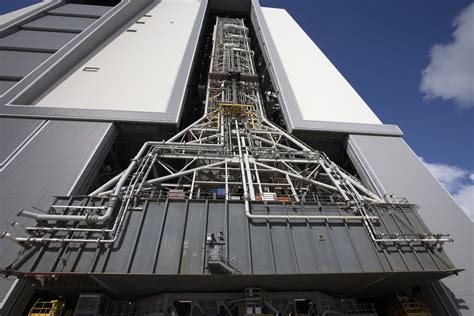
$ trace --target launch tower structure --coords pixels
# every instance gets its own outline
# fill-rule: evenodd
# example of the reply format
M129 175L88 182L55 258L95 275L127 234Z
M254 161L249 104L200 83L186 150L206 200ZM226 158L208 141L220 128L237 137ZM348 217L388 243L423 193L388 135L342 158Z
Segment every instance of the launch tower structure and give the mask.
M445 225L434 225L435 233L425 223L433 212L456 209L400 137L399 127L383 124L284 10L260 8L258 1L108 0L100 5L90 0L85 3L62 1L47 4L0 29L0 55L12 61L0 70L0 122L9 136L3 147L10 150L0 166L2 181L2 219L9 223L2 228L0 271L13 284L0 308L2 312L19 312L37 287L76 308L76 314L133 315L139 314L188 315L323 314L356 315L384 314L411 304L424 311L430 308L448 314L458 309L439 280L463 270L446 255L457 251L468 243L460 217L456 217L461 229L444 229ZM464 278L448 278L464 296L469 294ZM402 175L403 171L417 175L412 182Z
M35 227L24 227L29 237L13 237L7 233L5 237L24 244L47 243L114 243L119 238L127 212L133 211L137 200L164 194L171 198L199 199L215 194L223 195L225 200L244 200L247 220L260 219L269 220L346 221L359 221L363 223L376 247L384 247L385 243L392 243L441 249L445 242L452 241L447 234L429 233L413 230L403 233L376 231L380 223L377 213L390 211L395 208L412 208L416 206L388 198L384 199L364 187L359 181L334 163L322 152L312 149L270 122L266 117L263 107L247 28L243 20L217 17L213 38L213 46L204 112L202 117L165 142L147 142L133 159L128 168L103 186L91 193L90 197L105 197L109 200L107 206L85 206L52 205L53 214L39 214L22 210L18 215L35 219L40 224ZM252 214L252 201L274 202L278 204L289 203L297 215ZM344 215L309 215L304 212L318 207L319 203L334 202L346 211ZM165 173L154 172L159 165ZM66 232L66 236L53 236L59 232ZM112 190L106 191L110 186L115 186ZM92 228L96 225L106 228ZM96 235L88 237L89 232Z

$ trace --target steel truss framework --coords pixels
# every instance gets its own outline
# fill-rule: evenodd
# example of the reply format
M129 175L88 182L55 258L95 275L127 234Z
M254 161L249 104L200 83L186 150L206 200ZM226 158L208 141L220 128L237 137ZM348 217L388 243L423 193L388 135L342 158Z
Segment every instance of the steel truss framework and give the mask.
M373 241L378 244L393 243L421 243L430 247L437 247L450 240L446 234L421 234L417 233L385 236L376 230L378 218L371 209L382 204L387 205L400 203L396 201L386 201L368 189L357 179L332 162L325 153L314 150L267 120L263 108L252 51L250 47L249 31L242 19L217 18L213 38L213 46L204 115L166 142L146 142L127 169L89 195L107 198L110 203L106 206L69 206L53 205L51 214L39 214L22 210L19 215L36 219L39 224L34 227L24 227L29 237L14 237L8 233L3 235L19 243L76 242L113 243L121 233L126 212L133 209L136 199L159 194L168 194L169 198L199 199L211 196L228 200L244 200L246 212L248 219L328 221L362 221ZM348 216L304 215L257 215L252 213L252 202L287 203L304 204L308 199L338 203L351 210L353 214ZM89 232L102 233L102 238L85 238ZM54 238L54 232L67 231L68 237Z
M155 314L170 315L180 315L180 307L185 307L188 315L205 315L214 314L217 310L219 315L296 315L300 313L306 315L355 315L374 316L378 315L374 304L369 302L360 302L355 298L338 299L320 292L268 292L259 288L246 288L244 293L167 293L135 301L114 301L97 294L84 294L79 300L96 299L101 298L104 302L104 315L125 315L129 316Z

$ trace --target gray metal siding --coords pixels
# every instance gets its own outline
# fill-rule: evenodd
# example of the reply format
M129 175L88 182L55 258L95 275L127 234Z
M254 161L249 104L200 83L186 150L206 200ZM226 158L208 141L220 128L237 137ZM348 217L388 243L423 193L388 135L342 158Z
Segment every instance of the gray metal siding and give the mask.
M27 74L42 62L52 55L49 53L18 52L18 51L0 51L0 78L11 78L19 80Z
M446 252L458 268L467 269L457 277L453 277L443 281L454 293L458 299L464 300L467 307L467 315L474 311L474 255L473 250L474 224L460 208L447 192L429 172L416 155L402 139L397 137L387 137L356 135L350 135L349 145L356 155L356 165L360 165L367 170L371 170L374 185L391 194L407 198L412 203L417 203L420 207L419 214L430 229L435 232L449 232L455 241L445 246ZM428 252L422 252L418 254L423 264L432 255ZM414 223L421 228L424 224L420 222ZM396 266L403 266L399 259ZM432 264L425 269L435 268Z
M53 15L73 16L92 17L98 18L104 14L112 8L107 6L76 4L69 3L55 9L48 11L48 14Z
M98 19L92 18L62 16L46 15L46 16L28 23L22 25L22 29L37 30L41 30L63 32L73 32L77 33L82 31Z
M160 291L196 291L205 288L210 291L233 291L257 284L269 290L317 290L340 294L363 291L370 294L410 287L453 274L453 266L443 252L432 250L437 254L418 260L417 256L427 250L419 245L408 247L389 246L382 248L375 246L361 223L340 224L301 220L290 223L284 221L248 220L242 202L226 202L217 200L169 201L144 200L138 203L134 209L126 214L124 229L115 243L111 246L72 244L65 246L54 244L32 250L15 264L14 269L20 272L45 273L54 272L56 279L48 281L47 287L53 290L76 280L86 280L91 276L125 297L134 297L154 294ZM205 266L205 240L207 233L222 231L227 235L226 246L229 253L228 264L240 272L236 275L218 274L209 274ZM252 203L254 214L295 212L291 205ZM87 202L102 206L107 200L87 197L60 197L52 203L77 205ZM307 204L305 210L296 212L310 215L334 213L349 214L331 205L319 207L315 204ZM386 210L380 210L384 223L393 232L398 223ZM417 215L415 211L392 211L405 217L411 223L415 223ZM349 235L358 237L348 242ZM94 238L99 236L94 233L87 237ZM55 237L61 238L62 233L56 233ZM86 237L83 233L75 237Z
M254 274L262 274L275 273L275 263L271 240L269 224L266 220L255 220L249 223L250 233L250 246L252 250L252 265ZM264 215L266 212L262 206L258 209L254 210L254 214L260 215Z
M23 30L19 31L0 39L0 49L16 50L37 51L48 52L52 53L58 50L77 35L76 34L57 32Z
M123 257L122 251L131 254L135 251L136 247L135 241L136 241L140 232L139 228L142 224L142 220L144 215L144 211L135 211L127 213L126 223L127 227L129 225L135 229L130 231L126 234L122 234L120 238L107 250L108 256L108 262L104 271L108 273L119 273L125 271L129 271L130 262L134 259L132 255L128 257Z
M206 225L205 224L207 220L207 206L205 202L200 203L192 203L189 208L186 225L186 229L184 239L180 269L180 273L187 274L196 274L200 273L204 270L205 248Z
M58 272L100 272L126 274L131 273L207 275L203 265L206 234L224 232L227 236L229 263L242 273L285 275L311 273L368 273L401 271L414 272L451 270L453 266L442 251L434 250L429 252L421 245L406 246L387 245L381 248L373 243L361 222L346 223L297 220L293 221L256 219L248 221L242 202L204 201L172 201L162 202L148 200L139 203L135 209L126 214L123 231L113 245L98 247L92 245L72 244L62 250L66 259L60 266L56 266L60 249L54 244L47 247L19 267L23 271L33 270L39 272L53 271ZM351 211L341 209L334 205L307 204L303 211L295 211L291 205L252 203L254 214L299 214L303 212L308 215L349 215ZM397 210L380 208L374 213L383 220L377 225L377 232L402 232L400 224L405 222L409 227L416 226L417 216L413 209ZM77 205L86 201L88 197L60 198L56 203L62 204L71 203ZM85 249L90 252L84 257L80 256ZM57 233L55 237L61 237L63 233ZM97 238L93 233L89 238ZM87 237L83 234L75 237Z
M7 91L9 89L13 86L19 81L15 80L1 80L0 78L0 95Z
M72 122L50 121L15 158L9 164L0 174L1 179L0 185L2 220L1 231L7 231L6 222L14 220L17 212L22 208L29 209L34 206L44 209L51 203L51 196L58 194L68 194L85 167L89 162L106 143L111 141L113 125L108 123ZM17 254L19 247L13 243L2 241L0 245L0 266L5 267ZM22 124L8 124L7 136L24 132L15 128L22 128Z
M133 261L130 272L133 273L153 273L156 255L162 233L164 218L166 214L167 207L167 203L163 202L153 202L148 204L145 214L145 220L144 220L140 236L138 240L138 245L135 251L134 257L138 259Z
M321 271L318 257L321 255L316 250L316 246L314 241L314 237L311 231L311 226L305 221L300 221L302 222L292 224L291 232L293 240L293 244L295 248L295 252L298 264L299 270L302 273L314 273L314 271L319 273L323 271Z
M251 258L251 250L249 242L249 224L247 218L241 215L244 211L243 205L232 203L229 206L228 219L229 217L228 242L228 249L230 262L235 268L243 273L248 273L252 271Z
M11 276L10 276L6 278L2 278L1 282L0 291L0 303L3 301L8 294L11 288L11 286L13 286L16 279L15 277Z
M0 118L1 134L2 159L13 154L17 154L8 160L8 164L0 172L0 209L2 221L0 227L1 232L8 230L7 223L14 219L17 212L22 208L29 209L33 206L43 209L47 208L51 201L51 196L55 194L68 194L76 186L80 187L81 183L77 181L83 171L90 170L86 166L97 162L98 155L102 155L101 148L113 140L115 128L111 123L72 122L48 121L6 118ZM0 267L5 268L17 255L22 248L15 244L1 240L0 245ZM56 246L37 253L34 258L39 259L43 253L50 252L53 261L32 260L29 268L48 269L56 268L54 265L61 249ZM2 278L0 282L0 292L6 292L11 287L11 282ZM87 257L87 252L82 252L80 256L84 261ZM32 220L28 224L34 224ZM68 267L71 271L74 267ZM26 140L30 141L22 144Z
M178 202L176 203L172 203L168 205L168 210L165 224L161 238L161 242L157 260L156 273L163 274L176 274L178 273L180 258L182 251L183 234L184 234L187 207L185 206L185 202Z
M12 119L6 118L0 118L0 149L1 147L0 156L0 170L6 162L5 160L10 156L17 150L21 143L37 129L44 121L38 120L29 120L13 118ZM15 131L14 133L11 131Z

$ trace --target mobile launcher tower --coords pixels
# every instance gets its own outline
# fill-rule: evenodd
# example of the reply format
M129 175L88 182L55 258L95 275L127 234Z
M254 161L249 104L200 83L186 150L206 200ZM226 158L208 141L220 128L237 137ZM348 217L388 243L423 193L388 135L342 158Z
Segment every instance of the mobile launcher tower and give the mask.
M471 311L467 300L460 304L439 280L462 271L451 262L443 249L453 247L450 234L432 232L422 219L439 209L431 200L444 206L434 227L448 228L441 218L453 217L465 226L461 212L401 140L399 128L381 124L377 118L283 10L261 9L258 3L234 2L136 1L133 5L125 1L104 6L60 2L44 5L7 24L0 45L15 63L0 70L13 72L22 67L21 54L40 54L33 37L58 37L58 33L72 34L70 41L53 52L38 67L17 80L4 76L9 82L4 97L31 77L32 83L2 107L3 119L14 142L16 125L34 124L4 162L6 206L2 219L12 221L3 236L3 273L11 280L18 277L10 291L19 294L3 311L18 311L32 287L58 295L80 315L297 315L361 315L426 313L445 315ZM55 175L33 173L23 179L19 167L39 158L47 172L55 172L68 189L66 194L52 184L48 192L38 188L58 180ZM28 199L29 191L15 191L15 183L33 182L31 190L56 196L47 206L30 208L44 202ZM93 156L85 164L77 153L86 150ZM464 227L455 227L449 233L462 237ZM457 279L453 286L463 295L463 282ZM35 72L54 58L41 77ZM11 118L20 113L35 120ZM48 144L49 151L30 151ZM171 89L165 100L163 89ZM175 129L169 119L176 116ZM79 163L80 172L71 167ZM76 174L75 183L67 182Z

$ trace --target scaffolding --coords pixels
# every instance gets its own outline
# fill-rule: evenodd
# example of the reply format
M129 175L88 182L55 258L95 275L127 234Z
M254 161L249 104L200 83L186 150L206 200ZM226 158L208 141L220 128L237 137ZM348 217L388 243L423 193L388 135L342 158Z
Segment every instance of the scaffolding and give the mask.
M164 193L169 199L201 199L212 195L227 200L242 200L249 221L256 219L275 220L342 221L361 221L376 245L420 243L428 247L441 247L445 242L452 241L447 234L421 234L415 231L409 234L382 234L377 231L376 224L380 219L375 210L378 205L397 207L400 201L386 200L363 185L358 179L335 164L325 153L311 148L271 122L266 117L250 44L249 31L243 19L217 18L213 35L213 44L204 111L203 116L168 140L161 142L146 142L132 160L128 168L90 194L90 196L106 199L108 204L97 206L92 205L80 206L54 205L47 215L22 210L18 215L35 219L39 225L24 227L14 221L13 226L19 226L27 233L28 237L17 237L5 232L2 236L23 244L52 243L114 243L124 228L124 216L135 207L137 199ZM351 211L349 215L259 215L252 213L252 204L257 202L303 204L309 199L331 202ZM67 237L55 238L54 234L61 231L68 233ZM90 232L103 234L101 238L88 238Z

